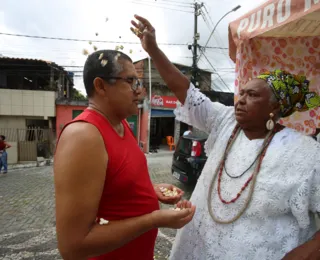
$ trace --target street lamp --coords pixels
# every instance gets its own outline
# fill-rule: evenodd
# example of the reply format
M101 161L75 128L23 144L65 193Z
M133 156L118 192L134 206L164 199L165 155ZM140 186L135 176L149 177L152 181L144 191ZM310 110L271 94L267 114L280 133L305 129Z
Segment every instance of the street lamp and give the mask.
M235 12L242 7L240 6L242 5L239 5L237 6L230 11L228 12L223 16L221 18L217 23L213 29L209 37L209 38L206 43L204 47L203 46L203 50L205 50L211 38L220 22L228 15L233 12ZM202 51L200 54L197 62L199 62L200 59L203 53Z

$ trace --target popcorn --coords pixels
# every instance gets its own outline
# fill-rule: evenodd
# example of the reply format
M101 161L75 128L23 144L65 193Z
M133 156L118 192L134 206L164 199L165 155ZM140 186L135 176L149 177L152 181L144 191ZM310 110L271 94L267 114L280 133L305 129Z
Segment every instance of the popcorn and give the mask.
M129 52L131 55L133 52L133 50L131 48Z
M101 63L102 67L105 67L107 65L108 61L109 60L103 59L102 58Z
M186 208L181 208L178 207L174 208L170 208L170 210L176 211L180 211L185 209Z
M115 61L119 61L118 60L121 55L120 53L117 53L114 59Z
M178 192L176 188L173 188L173 190L170 190L166 188L162 187L160 187L160 191L162 192L165 197L174 197L178 196Z
M82 53L84 53L82 54L86 56L89 55L89 53L87 49L83 49Z
M94 51L97 51L98 49L98 47L97 46L93 46Z
M142 33L138 28L134 28L133 31L134 34L138 36L139 34L143 34Z
M102 218L100 218L99 223L99 225L106 225L110 222L109 221Z

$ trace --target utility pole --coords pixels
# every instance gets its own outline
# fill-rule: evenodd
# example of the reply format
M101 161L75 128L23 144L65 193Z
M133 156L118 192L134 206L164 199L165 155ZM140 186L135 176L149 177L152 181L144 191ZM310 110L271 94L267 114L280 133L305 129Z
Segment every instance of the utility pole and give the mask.
M192 74L192 82L197 88L197 83L198 65L197 67L198 57L197 53L198 45L198 41L200 38L200 36L198 32L198 17L201 13L200 14L202 6L203 8L203 3L199 4L200 3L195 2L194 7L194 28L193 47L193 55ZM190 48L192 46L189 46L189 50Z

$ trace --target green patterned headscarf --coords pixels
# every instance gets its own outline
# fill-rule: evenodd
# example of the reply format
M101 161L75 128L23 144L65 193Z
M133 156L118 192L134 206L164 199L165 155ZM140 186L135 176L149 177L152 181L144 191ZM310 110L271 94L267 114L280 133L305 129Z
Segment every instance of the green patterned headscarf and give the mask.
M266 81L273 91L280 105L281 117L287 117L297 111L306 111L320 106L320 97L314 92L309 92L309 82L305 76L291 74L285 71L280 70L276 70L272 72L265 72L257 77Z

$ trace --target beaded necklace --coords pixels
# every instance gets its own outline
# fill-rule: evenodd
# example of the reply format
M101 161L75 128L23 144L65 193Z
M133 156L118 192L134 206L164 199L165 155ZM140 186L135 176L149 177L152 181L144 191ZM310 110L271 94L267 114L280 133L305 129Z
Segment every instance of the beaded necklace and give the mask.
M239 219L248 207L251 201L256 181L257 176L260 170L263 159L266 153L268 147L275 134L279 131L283 129L283 127L277 124L273 131L270 131L265 138L265 139L258 157L259 159L257 164L253 173L245 183L241 189L237 194L236 197L229 201L223 200L221 193L221 181L223 170L225 166L226 159L230 150L241 130L240 126L238 124L234 129L232 134L229 139L228 143L221 161L220 162L215 174L210 184L208 197L207 202L209 213L212 219L216 222L222 224L229 224L234 222ZM216 217L213 212L212 203L212 193L214 189L215 183L218 178L218 194L219 198L222 203L227 204L235 203L240 197L243 192L249 185L252 181L252 183L250 187L249 194L245 201L244 205L237 215L231 219L226 221L225 220L221 220Z

